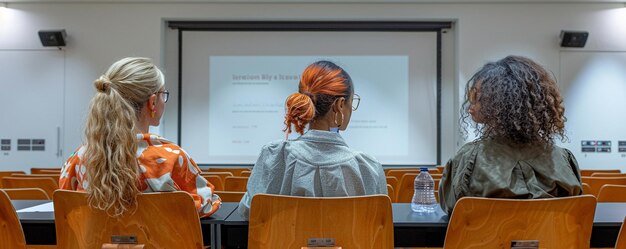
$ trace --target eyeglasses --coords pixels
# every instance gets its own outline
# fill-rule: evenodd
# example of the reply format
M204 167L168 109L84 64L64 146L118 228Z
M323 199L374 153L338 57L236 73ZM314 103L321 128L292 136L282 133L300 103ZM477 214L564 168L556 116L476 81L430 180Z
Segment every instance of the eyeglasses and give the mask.
M162 94L163 97L162 98L163 102L166 103L168 102L169 98L169 91L165 90L164 91L160 91L155 94L160 94L158 93Z
M358 109L360 102L361 99L359 95L355 93L353 96L352 103L352 110L355 111Z

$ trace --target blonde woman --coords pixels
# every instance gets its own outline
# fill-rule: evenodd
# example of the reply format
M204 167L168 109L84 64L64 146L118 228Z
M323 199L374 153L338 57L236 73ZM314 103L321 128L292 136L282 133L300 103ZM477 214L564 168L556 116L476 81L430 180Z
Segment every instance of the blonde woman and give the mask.
M162 73L148 58L124 58L114 63L107 72L94 82L97 93L92 99L86 125L85 133L86 143L73 153L64 165L60 179L60 188L87 192L90 204L94 208L106 211L110 216L119 216L132 209L137 194L144 192L186 191L193 197L200 216L204 217L212 215L220 206L221 201L213 191L213 186L202 177L196 163L177 145L159 136L148 133L149 126L158 126L170 93L164 87L164 78Z

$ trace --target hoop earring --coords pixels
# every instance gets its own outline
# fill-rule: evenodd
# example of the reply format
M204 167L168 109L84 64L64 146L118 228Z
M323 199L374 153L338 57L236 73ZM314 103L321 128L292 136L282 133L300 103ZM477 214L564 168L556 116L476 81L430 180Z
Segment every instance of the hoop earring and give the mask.
M335 117L334 120L335 126L336 124L338 128L340 128L344 120L344 114L341 112L337 112L341 114L341 122L338 122L337 119L337 113L335 113Z

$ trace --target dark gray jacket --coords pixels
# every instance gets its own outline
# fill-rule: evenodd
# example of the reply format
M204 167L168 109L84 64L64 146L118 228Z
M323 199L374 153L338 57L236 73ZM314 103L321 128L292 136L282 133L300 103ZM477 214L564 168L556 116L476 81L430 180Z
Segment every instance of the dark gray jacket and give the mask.
M446 165L439 187L440 204L443 210L450 214L457 200L465 196L501 198L530 199L570 196L582 194L582 184L578 164L572 153L568 150L554 145L549 149L539 146L528 146L522 147L509 145L490 140L478 140L464 145Z

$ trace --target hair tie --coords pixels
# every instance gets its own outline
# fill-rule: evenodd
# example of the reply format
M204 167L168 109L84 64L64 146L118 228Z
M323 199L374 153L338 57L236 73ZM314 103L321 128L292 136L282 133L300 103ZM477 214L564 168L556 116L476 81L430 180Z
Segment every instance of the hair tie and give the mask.
M107 77L103 75L94 82L95 86L98 91L103 93L107 93L110 91L111 85L112 84L108 77Z
M310 100L314 100L314 95L309 92L305 91L300 93L303 94L309 97L310 98L312 99Z

